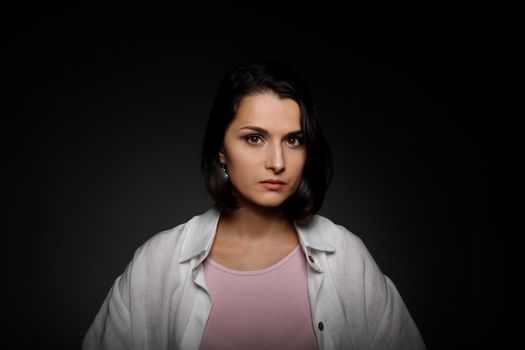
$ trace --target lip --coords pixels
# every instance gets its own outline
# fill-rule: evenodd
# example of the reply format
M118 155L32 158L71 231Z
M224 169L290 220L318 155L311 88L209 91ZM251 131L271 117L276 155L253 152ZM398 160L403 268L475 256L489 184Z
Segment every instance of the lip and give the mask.
M262 182L261 182L262 186L266 188L266 189L273 190L279 190L284 188L286 184L282 183Z
M264 180L260 182L262 183L279 184L284 185L285 183L284 181L277 179L266 179L268 180Z
M262 186L269 190L279 190L283 189L286 183L281 180L277 179L266 179L268 180L261 181Z

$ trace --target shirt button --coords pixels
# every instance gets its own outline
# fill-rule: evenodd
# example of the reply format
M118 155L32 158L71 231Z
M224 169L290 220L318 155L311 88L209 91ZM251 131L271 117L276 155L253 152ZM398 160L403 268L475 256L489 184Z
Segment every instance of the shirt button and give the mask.
M310 255L308 255L309 260L313 263L315 262L313 257Z
M323 331L324 330L324 326L323 322L319 322L318 325L319 330Z

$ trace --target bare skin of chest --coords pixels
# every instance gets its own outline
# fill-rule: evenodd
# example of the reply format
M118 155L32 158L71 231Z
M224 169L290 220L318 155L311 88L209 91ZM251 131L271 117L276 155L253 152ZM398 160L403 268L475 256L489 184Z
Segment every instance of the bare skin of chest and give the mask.
M258 243L250 243L229 239L223 239L218 231L211 249L209 256L218 263L228 268L243 271L250 271L263 269L272 266L280 261L289 254L300 243L295 232L284 234L282 238L270 242Z

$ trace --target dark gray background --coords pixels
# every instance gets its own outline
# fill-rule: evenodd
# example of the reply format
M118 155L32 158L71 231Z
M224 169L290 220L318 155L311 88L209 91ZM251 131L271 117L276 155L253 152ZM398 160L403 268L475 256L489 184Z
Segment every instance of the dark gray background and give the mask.
M7 308L12 311L5 341L21 347L77 348L115 278L124 270L135 249L155 233L176 226L205 211L211 204L200 181L199 158L202 135L215 92L223 73L235 65L269 59L290 63L306 79L315 96L325 132L335 156L335 176L320 214L360 235L385 274L395 282L430 349L465 348L488 342L493 321L504 327L506 320L491 317L501 308L493 303L508 295L500 288L506 277L488 257L505 256L507 247L494 237L496 226L501 230L501 202L488 200L506 190L504 181L497 188L488 185L506 171L505 153L500 142L503 110L500 70L492 67L504 63L500 56L506 46L496 30L504 20L492 9L473 9L460 5L450 7L297 5L291 6L264 3L252 6L195 7L166 10L87 8L18 8L6 13L9 21L6 57L12 108L3 132L11 162L6 191L16 195L8 204L7 217L12 220L5 250L8 286Z

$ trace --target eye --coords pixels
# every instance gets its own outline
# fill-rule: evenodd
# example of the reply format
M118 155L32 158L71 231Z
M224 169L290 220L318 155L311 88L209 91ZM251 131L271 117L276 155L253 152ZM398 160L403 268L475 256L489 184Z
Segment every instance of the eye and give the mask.
M295 136L291 136L287 138L287 141L291 143L294 146L300 146L303 142L302 137Z
M260 136L258 135L249 135L245 136L245 139L248 143L253 144L258 144L257 140L260 140Z

